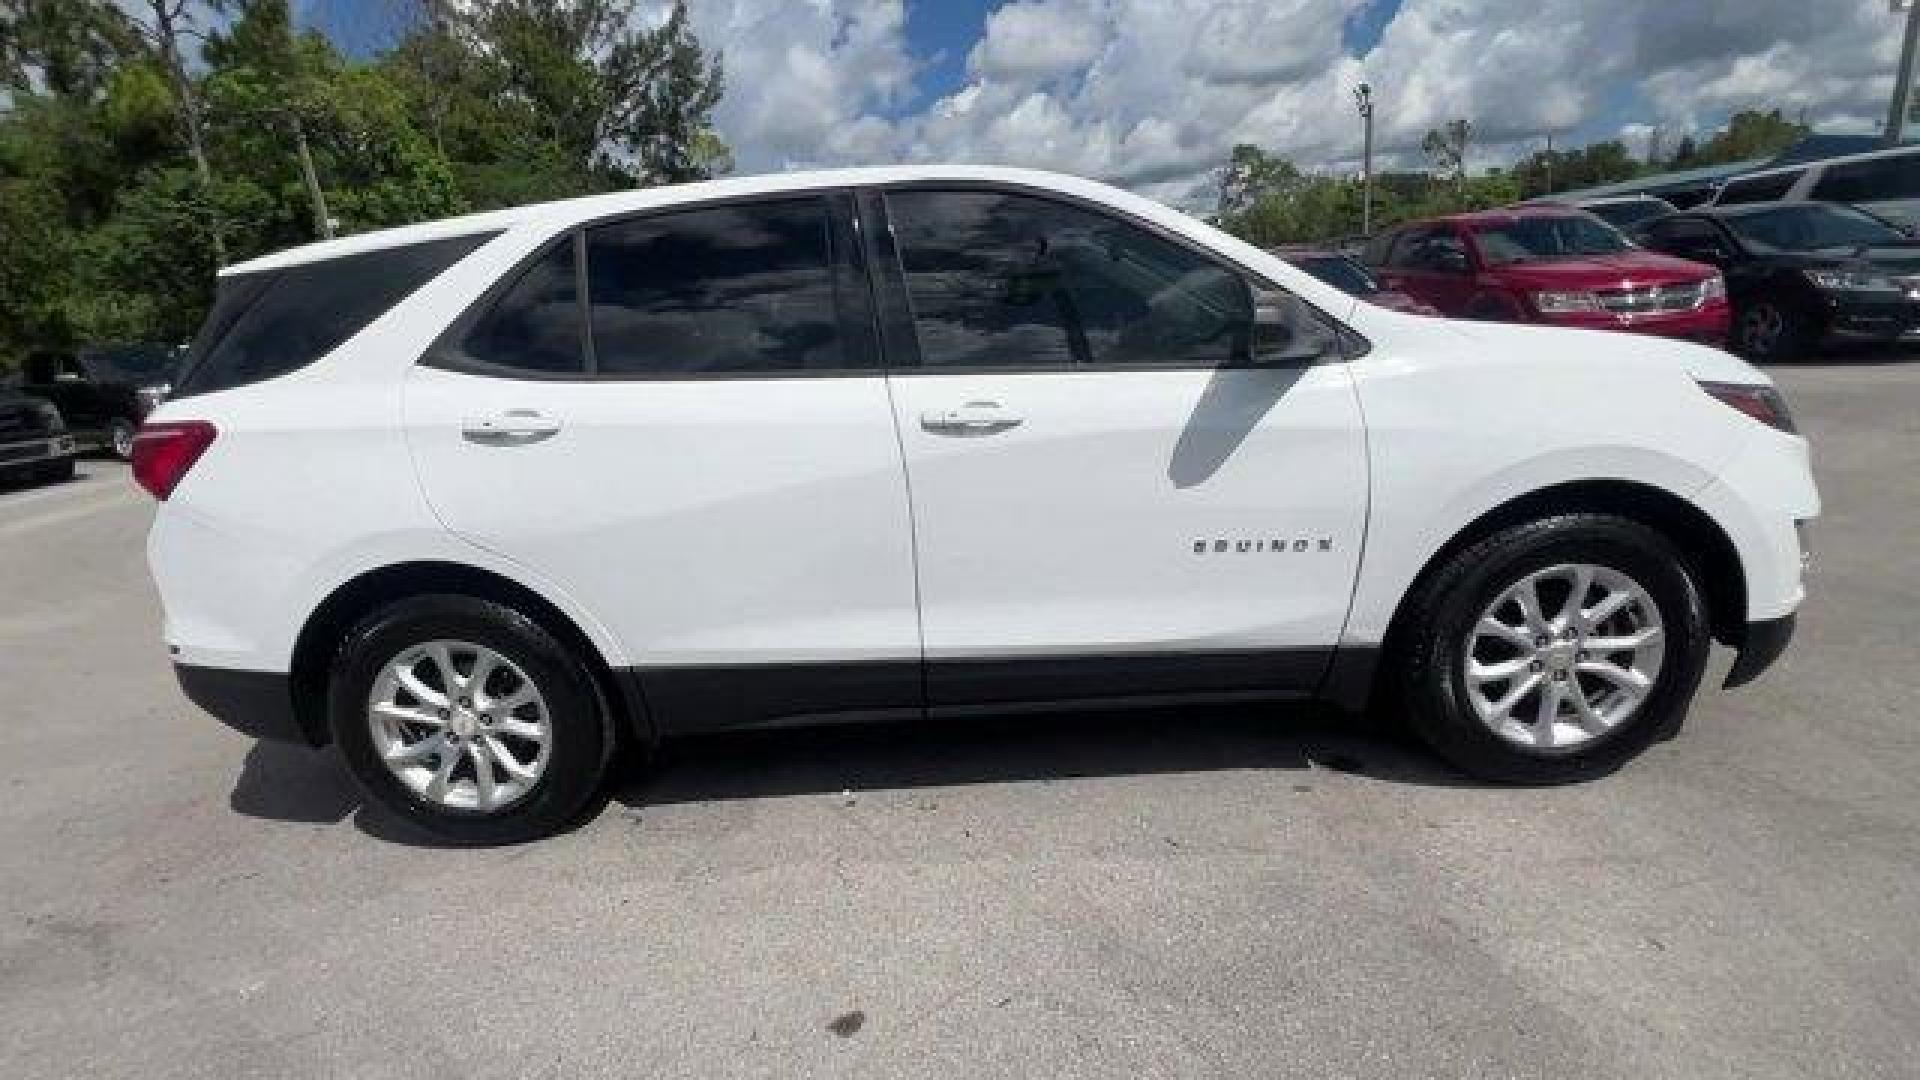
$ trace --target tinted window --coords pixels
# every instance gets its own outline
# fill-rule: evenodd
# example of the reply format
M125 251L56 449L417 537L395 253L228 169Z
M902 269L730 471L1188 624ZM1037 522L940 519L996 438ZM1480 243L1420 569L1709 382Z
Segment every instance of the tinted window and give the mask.
M1884 221L1853 208L1831 203L1799 203L1728 217L1725 222L1745 243L1760 250L1811 250L1905 244L1908 240Z
M1855 203L1920 198L1920 154L1902 154L1889 157L1831 165L1813 190L1813 199Z
M494 235L479 234L344 256L277 270L221 278L215 303L190 354L175 397L217 391L274 378L313 363Z
M1406 231L1393 249L1389 264L1397 268L1457 272L1465 266L1466 255L1464 245L1451 226L1427 226Z
M531 264L465 336L460 347L468 360L498 367L559 374L585 372L584 339L577 283L575 246L571 238L557 244Z
M663 214L594 228L587 233L593 351L602 374L654 374L828 370L867 366L865 351L849 350L840 324L840 293L851 284L835 271L833 225L824 199L806 198Z
M1252 326L1252 294L1243 278L1205 257L1116 218L1033 196L985 191L903 191L886 197L925 365L947 367L1065 367L1076 363L1102 365L1216 365L1245 358Z
M1666 249L1680 248L1697 249L1723 243L1718 229L1709 222L1696 218L1673 218L1652 224L1646 231L1646 236L1651 243Z
M1785 197L1804 174L1804 169L1788 172L1735 180L1728 183L1716 201L1716 205L1731 205L1747 203L1777 201Z
M1348 258L1331 256L1314 256L1301 259L1294 264L1318 279L1354 296L1368 296L1380 292L1380 287L1361 265Z

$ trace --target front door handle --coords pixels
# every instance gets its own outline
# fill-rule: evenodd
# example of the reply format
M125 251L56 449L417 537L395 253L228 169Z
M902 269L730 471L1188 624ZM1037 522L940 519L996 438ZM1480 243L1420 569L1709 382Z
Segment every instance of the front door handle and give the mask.
M562 425L559 419L532 409L512 409L486 417L470 417L462 421L462 432L469 440L506 441L534 441L552 436L560 431Z
M1020 425L1024 418L994 401L973 401L954 408L928 410L922 413L921 424L926 430L969 433L985 433L1003 430Z

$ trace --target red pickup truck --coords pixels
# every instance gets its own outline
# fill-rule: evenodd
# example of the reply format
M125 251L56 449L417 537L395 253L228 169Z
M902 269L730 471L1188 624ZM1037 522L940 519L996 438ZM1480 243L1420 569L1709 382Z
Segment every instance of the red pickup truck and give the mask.
M1731 323L1725 281L1714 267L1639 249L1613 228L1589 214L1568 207L1540 205L1467 213L1405 225L1372 240L1364 258L1386 287L1409 294L1450 316L1648 333L1724 346Z

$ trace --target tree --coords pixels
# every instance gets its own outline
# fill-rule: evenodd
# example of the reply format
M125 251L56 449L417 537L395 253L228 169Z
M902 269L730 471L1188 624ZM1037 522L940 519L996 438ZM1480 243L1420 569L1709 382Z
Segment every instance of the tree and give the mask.
M92 99L103 89L118 63L139 51L135 30L119 8L105 0L0 0L0 84L18 96L42 88L51 95Z
M1270 156L1260 147L1249 144L1239 144L1232 149L1228 163L1217 174L1218 198L1217 211L1223 217L1245 213L1263 196L1295 186L1303 178L1293 163L1283 158Z
M1474 127L1467 119L1455 119L1438 128L1430 130L1423 139L1422 148L1434 171L1444 178L1451 178L1463 191L1468 172L1468 156Z
M142 0L147 21L133 23L158 54L172 87L178 117L202 196L211 202L214 185L205 147L202 119L196 84L187 72L180 45L181 36L197 30L197 13L188 0ZM226 248L219 220L216 214L210 238L216 267L226 265ZM216 13L224 9L227 0L202 0L206 11Z
M468 23L508 102L518 104L528 127L585 175L620 184L682 181L702 176L693 155L697 136L710 127L710 115L722 92L720 61L709 62L691 33L683 0L677 0L664 23L652 31L634 28L631 2L617 0L482 0L474 5Z

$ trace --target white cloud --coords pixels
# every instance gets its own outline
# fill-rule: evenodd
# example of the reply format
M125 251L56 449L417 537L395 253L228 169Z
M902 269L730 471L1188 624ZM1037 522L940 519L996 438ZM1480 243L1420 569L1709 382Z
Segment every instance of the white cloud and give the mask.
M1477 126L1475 165L1497 164L1537 146L1544 135L1606 137L1630 123L1660 126L1672 142L1682 130L1706 131L1739 107L1781 107L1828 127L1869 127L1884 109L1900 26L1880 0L1406 0L1377 45L1362 59L1343 52L1343 24L1373 0L1025 0L998 7L969 51L964 86L908 112L916 72L899 0L693 0L696 30L727 57L728 90L717 121L745 170L903 160L989 162L1050 167L1118 181L1164 198L1186 200L1236 141L1258 142L1309 167L1348 167L1359 155L1359 123L1349 94L1362 78L1376 86L1379 147L1386 158L1417 161L1419 140L1428 128L1463 115ZM1648 130L1635 126L1632 150L1644 152Z

